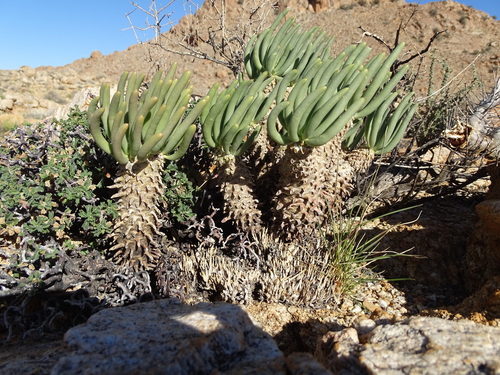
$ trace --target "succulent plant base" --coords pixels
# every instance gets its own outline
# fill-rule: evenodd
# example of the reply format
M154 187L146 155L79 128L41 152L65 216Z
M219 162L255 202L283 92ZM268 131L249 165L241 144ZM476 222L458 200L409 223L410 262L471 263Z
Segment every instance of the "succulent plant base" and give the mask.
M160 212L158 207L164 190L162 179L164 159L162 154L151 156L144 162L129 163L125 165L120 165L119 174L111 188L115 188L119 191L111 197L118 200L118 212L119 216L115 224L112 237L116 244L109 250L115 252L113 256L115 261L133 267L136 271L153 269L161 253L158 243L154 238L163 234L157 229L161 227Z
M288 147L280 164L280 183L281 189L277 194L273 210L274 214L274 230L283 240L291 240L298 235L304 238L310 236L329 219L332 213L336 213L340 209L343 200L351 189L352 168L342 157L343 152L340 148L339 142L333 141L323 146L315 147Z
M254 194L254 185L253 178L245 163L239 157L230 159L218 168L218 184L224 200L224 211L226 218L231 220L236 226L238 230L248 233L258 233L262 227L261 216L261 212L258 206L259 203Z

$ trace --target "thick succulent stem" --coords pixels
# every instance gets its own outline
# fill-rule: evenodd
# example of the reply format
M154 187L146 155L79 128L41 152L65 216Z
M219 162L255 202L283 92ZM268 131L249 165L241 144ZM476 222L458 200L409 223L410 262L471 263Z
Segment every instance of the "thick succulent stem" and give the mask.
M117 191L113 198L118 200L118 218L115 224L112 236L116 245L111 248L115 261L138 270L148 270L153 268L161 254L158 243L157 238L162 235L159 229L161 225L160 212L158 207L164 192L164 186L162 180L164 157L160 154L151 157L143 162L129 163L125 165L120 165L120 170L113 186Z
M241 158L229 157L218 169L218 184L224 200L224 213L226 216L226 220L231 220L235 225L239 231L250 233L258 233L262 226L261 217L261 212L258 206L258 201L254 194L254 178L246 165Z
M355 176L354 169L347 160L345 154L340 145L341 136L337 136L335 139L325 145L317 147L288 147L280 164L280 178L279 182L280 188L275 199L273 211L273 231L286 241L298 238L306 238L317 235L319 230L331 217L339 212L343 202L352 190L352 182Z

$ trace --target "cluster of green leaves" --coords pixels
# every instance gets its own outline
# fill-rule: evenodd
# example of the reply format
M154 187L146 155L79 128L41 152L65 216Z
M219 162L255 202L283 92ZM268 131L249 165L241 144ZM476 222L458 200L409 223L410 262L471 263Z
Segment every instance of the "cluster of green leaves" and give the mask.
M274 78L268 78L268 73L264 72L254 81L239 79L233 81L231 85L219 94L217 92L218 84L214 85L208 94L210 101L202 112L199 120L202 125L203 136L206 144L210 147L216 149L218 154L240 156L251 146L260 132L261 128L258 124L265 115L275 97L270 94L267 98L263 91Z
M56 248L61 246L66 250L72 250L84 237L86 244L96 247L102 237L111 231L111 223L116 215L115 203L111 200L105 187L107 169L111 164L105 165L107 158L96 148L88 135L86 113L73 109L68 118L62 121L49 122L20 127L6 136L0 144L0 219L5 227L0 233L14 245L27 249L27 261L57 258Z
M303 32L291 17L279 26L286 15L286 11L278 16L270 28L253 37L245 50L245 68L249 77L256 80L262 73L277 78L272 95L276 96L276 104L267 118L267 128L270 138L280 145L303 144L310 147L323 146L348 126L348 131L344 140L344 147L351 150L360 145L366 146L378 154L387 153L395 147L402 137L417 107L411 100L412 94L407 95L395 89L408 70L408 65L394 72L392 68L406 45L402 42L394 48L389 55L379 54L367 61L372 49L364 43L350 45L335 57L330 55L331 38L327 38L325 32L315 28ZM216 122L221 118L219 104L223 99L219 99L212 112ZM259 102L252 102L252 97L247 95L248 107L258 107ZM203 125L218 129L202 118ZM246 135L243 129L241 135L234 137L238 141ZM212 147L209 137L204 133L207 144ZM231 133L226 129L214 133ZM236 128L233 133L240 134Z
M100 91L100 96L95 97L89 105L89 119L90 131L98 146L107 153L111 155L121 164L137 161L142 162L152 155L164 154L166 159L171 160L179 159L187 150L196 130L194 122L207 102L208 98L201 99L195 107L191 108L189 115L185 113L194 88L190 83L191 72L186 72L178 79L173 79L178 65L174 63L165 75L160 71L153 77L149 87L140 96L139 89L146 75L126 72L121 75L116 91L111 98L110 84L102 84Z
M314 27L304 32L299 25L294 22L294 18L290 18L278 27L288 13L288 9L279 14L271 26L259 34L254 35L249 41L244 53L245 69L250 79L256 79L261 74L265 72L273 76L282 77L294 69L300 75L305 68L317 59L325 60L328 57L333 38L328 37L325 32L318 27Z

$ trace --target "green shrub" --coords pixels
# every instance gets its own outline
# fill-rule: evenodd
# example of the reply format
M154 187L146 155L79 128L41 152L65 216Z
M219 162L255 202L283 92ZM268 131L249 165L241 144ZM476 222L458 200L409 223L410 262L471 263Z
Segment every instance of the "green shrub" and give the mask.
M55 261L59 251L88 251L92 249L103 250L108 241L108 235L117 216L116 204L111 198L113 190L107 188L112 182L110 176L115 173L116 165L113 159L97 148L88 131L87 113L74 108L66 120L22 126L7 135L0 143L0 224L5 228L0 230L0 239L4 239L10 247L20 249L10 263L14 268L24 263L38 263L42 261ZM195 190L186 173L173 161L166 164L163 182L166 186L164 200L167 209L164 213L169 213L175 222L183 222L194 216Z
M11 247L20 249L24 255L10 261L14 265L26 261L30 263L39 260L55 260L59 250L85 249L89 247L98 247L110 230L111 222L115 216L115 205L105 193L106 173L111 164L107 163L108 158L95 148L87 129L87 114L74 108L66 120L42 123L30 126L22 126L6 136L0 144L0 219L5 227L0 233ZM82 239L86 245L81 247Z

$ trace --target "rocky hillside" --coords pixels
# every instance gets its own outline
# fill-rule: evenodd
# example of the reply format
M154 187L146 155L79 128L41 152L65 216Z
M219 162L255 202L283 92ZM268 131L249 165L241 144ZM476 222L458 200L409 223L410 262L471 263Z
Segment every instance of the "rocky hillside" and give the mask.
M393 44L399 27L401 40L407 43L407 58L424 50L435 33L442 32L434 41L427 53L413 60L414 73L419 73L416 88L419 96L425 96L428 85L432 55L437 58L433 75L435 88L439 87L444 66L451 68L450 77L454 77L473 62L480 78L486 85L491 84L500 63L500 23L485 13L453 1L442 1L423 5L409 4L402 0L286 0L280 1L279 8L289 8L304 27L319 25L336 38L333 47L336 52L349 44L365 40L378 51L387 48L368 33L374 34L389 45ZM66 66L33 68L24 66L17 70L0 70L0 127L27 122L35 122L54 115L58 107L70 103L75 95L83 89L96 88L104 81L115 82L122 71L134 70L152 73L155 69L169 66L171 62L178 61L182 70L193 70L197 93L202 94L216 81L229 82L232 77L231 71L225 67L208 61L174 54L164 49L184 50L175 44L174 37L181 34L183 30L190 30L195 35L194 26L214 15L214 11L207 2L195 16L184 17L176 28L167 33L162 41L163 48L149 44L132 45L126 50L105 55L97 51ZM227 0L227 23L234 26L243 16L245 4L237 0ZM457 86L471 80L473 69L469 67L453 81ZM197 36L187 45L206 53L211 52ZM265 22L272 21L270 16Z

